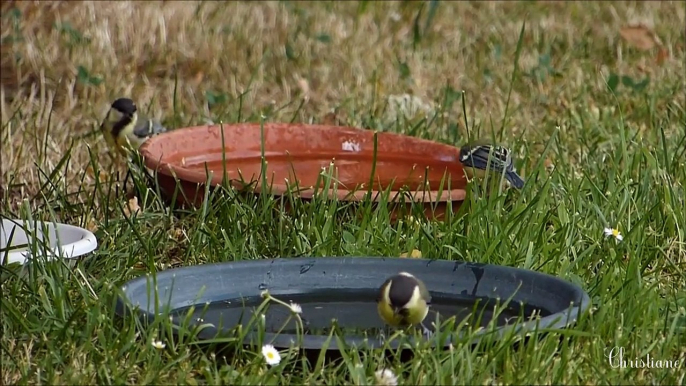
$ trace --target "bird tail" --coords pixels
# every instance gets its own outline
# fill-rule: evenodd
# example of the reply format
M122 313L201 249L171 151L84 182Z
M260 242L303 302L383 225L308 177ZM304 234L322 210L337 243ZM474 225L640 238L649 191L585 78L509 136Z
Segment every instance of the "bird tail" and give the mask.
M523 188L524 184L524 180L513 170L510 170L506 171L505 176L506 180L510 182L515 188L519 189Z

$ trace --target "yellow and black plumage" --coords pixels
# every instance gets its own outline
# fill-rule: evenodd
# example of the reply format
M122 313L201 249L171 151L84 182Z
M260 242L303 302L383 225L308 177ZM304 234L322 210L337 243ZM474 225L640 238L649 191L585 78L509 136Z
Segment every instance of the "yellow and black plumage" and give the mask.
M119 98L113 102L100 128L113 156L118 153L125 157L131 156L131 160L135 162L129 166L138 171L137 162L134 161L136 154L130 151L137 151L140 146L148 139L154 135L166 132L166 128L156 121L139 114L135 104L130 98ZM132 174L132 170L128 168L124 181L123 189L126 193L128 179ZM148 185L152 184L153 179L149 172L146 168L143 174ZM139 189L134 185L135 194Z
M150 137L167 131L165 127L155 120L146 117L138 113L135 103L130 98L119 98L113 102L101 127L104 136L111 149L125 156L127 155L127 150L136 150Z
M429 292L422 281L411 274L406 272L400 272L386 280L380 287L377 299L377 310L382 320L387 324L394 327L408 327L414 325L422 325L426 334L428 330L422 323L428 313L431 302L431 297Z
M483 178L488 167L491 173L504 174L505 180L517 189L521 189L524 185L524 180L515 172L510 149L500 146L493 146L483 141L480 141L461 147L459 159L463 166L463 168L469 177L476 177Z

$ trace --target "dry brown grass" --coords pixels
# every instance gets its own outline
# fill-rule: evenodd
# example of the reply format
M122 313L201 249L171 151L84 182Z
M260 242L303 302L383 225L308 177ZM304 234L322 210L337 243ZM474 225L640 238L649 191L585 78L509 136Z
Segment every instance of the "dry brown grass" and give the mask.
M96 128L111 100L119 96L131 96L158 118L172 111L176 76L179 125L201 124L206 116L230 121L237 110L235 99L244 93L242 119L271 106L295 102L272 117L273 121L290 119L302 97L308 100L295 118L302 121L320 120L334 107L345 106L342 119L346 124L363 125L360 117L345 111L367 109L375 94L379 96L371 110L380 111L387 96L408 92L428 101L438 101L445 85L466 91L469 116L487 125L491 118L499 125L504 112L519 31L524 20L527 24L520 64L524 73L537 65L539 56L549 45L555 53L552 65L562 73L562 77L542 84L525 79L515 83L505 140L512 141L523 132L526 140L541 141L558 122L563 126L571 111L608 109L616 102L604 96L604 80L611 70L638 77L651 76L651 84L684 83L684 5L677 2L611 3L579 3L443 2L431 26L431 33L412 50L413 21L420 3L371 2L362 14L357 3L203 2L3 2L0 108L2 113L2 185L17 184L14 198L29 197L38 187L38 167L51 171L73 139L77 139L65 178L74 185L88 162L88 146L104 158L104 146ZM619 28L636 20L653 27L672 58L659 67L652 53L639 53L620 41ZM230 103L208 112L205 92L225 93ZM103 81L98 86L78 81L78 65ZM397 58L408 64L412 78L403 80L398 72ZM684 94L658 100L684 107ZM452 120L461 121L461 108L457 103L450 112ZM329 34L331 42L317 41L318 34ZM497 45L503 51L499 61L492 54ZM16 6L22 15L15 19L9 10ZM485 79L484 69L489 68L491 81ZM578 57L584 44L588 55ZM295 59L289 59L285 50L293 51ZM64 32L67 24L75 33ZM12 42L7 36L21 37ZM624 106L630 115L631 104Z

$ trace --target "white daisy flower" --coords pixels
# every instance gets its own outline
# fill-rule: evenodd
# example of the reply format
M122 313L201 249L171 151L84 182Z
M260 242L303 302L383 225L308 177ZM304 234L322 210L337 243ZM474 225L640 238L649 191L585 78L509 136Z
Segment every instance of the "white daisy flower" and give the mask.
M161 350L165 348L166 346L166 344L164 342L160 341L154 341L153 340L152 345L155 349Z
M274 366L279 364L281 360L281 357L279 353L274 347L273 345L264 345L262 348L262 353L268 365Z
M383 370L378 370L374 373L376 384L382 386L395 386L399 383L397 377L392 370L388 369L381 369Z
M299 304L290 302L290 308L293 313L298 314L302 313L302 308Z
M623 237L618 229L610 228L604 228L604 233L606 237L613 236L618 242L623 240Z

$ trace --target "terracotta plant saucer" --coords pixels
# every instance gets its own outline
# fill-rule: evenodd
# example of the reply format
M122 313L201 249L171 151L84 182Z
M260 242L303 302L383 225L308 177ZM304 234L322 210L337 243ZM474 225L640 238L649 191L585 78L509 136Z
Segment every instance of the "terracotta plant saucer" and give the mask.
M231 186L241 189L248 187L252 193L259 194L269 190L274 195L294 194L303 199L310 199L328 185L327 195L346 201L361 201L370 192L369 185L372 180L371 198L379 202L386 193L394 217L397 213L397 205L409 207L411 201L424 204L425 213L436 218L443 217L448 201L455 212L464 199L466 180L459 158L459 148L430 141L392 133L378 133L349 127L297 124L265 123L263 128L254 122L242 124L201 126L178 129L150 139L140 149L145 165L156 173L163 196L170 200L175 197L178 204L197 206L203 202L206 182L213 186L221 185L225 176ZM264 166L262 160L262 130L264 134ZM265 177L260 173L265 166Z

